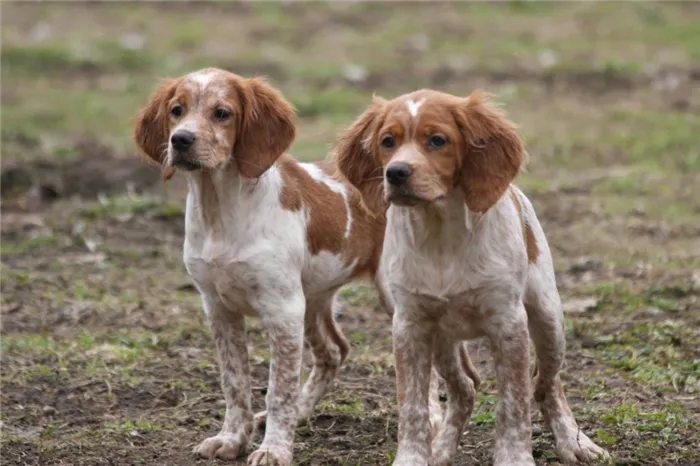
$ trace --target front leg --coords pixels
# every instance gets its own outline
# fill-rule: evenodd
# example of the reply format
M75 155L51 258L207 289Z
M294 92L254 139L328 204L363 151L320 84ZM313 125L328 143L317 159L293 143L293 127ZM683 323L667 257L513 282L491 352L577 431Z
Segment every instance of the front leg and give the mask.
M234 459L246 451L253 426L252 419L248 356L247 352L244 316L229 310L219 300L203 297L203 304L214 341L218 352L221 377L221 385L226 403L225 417L220 433L203 441L194 450L195 455L205 458Z
M448 403L446 415L437 435L432 442L432 451L431 466L442 466L451 465L458 448L460 439L464 431L465 425L472 413L475 399L475 383L464 368L465 365L472 366L465 345L451 339L446 335L439 335L435 340L433 359L435 367L445 381L448 395Z
M398 451L393 466L416 466L427 465L430 457L430 445L431 437L429 405L429 387L431 376L431 364L433 340L433 323L428 321L422 322L414 320L405 314L401 308L397 307L393 320L393 337L396 373L398 415Z
M491 313L491 317L485 324L494 357L499 398L496 414L496 441L494 459L494 466L535 466L532 454L530 407L529 346L529 338L526 313L522 303L517 303L509 308L501 309Z
M271 357L268 390L266 397L266 407L267 415L265 436L259 448L248 457L248 465L253 466L291 466L293 455L293 446L298 414L298 400L303 346L305 301L300 288L297 293L283 300L272 300L262 304L260 314L270 339Z

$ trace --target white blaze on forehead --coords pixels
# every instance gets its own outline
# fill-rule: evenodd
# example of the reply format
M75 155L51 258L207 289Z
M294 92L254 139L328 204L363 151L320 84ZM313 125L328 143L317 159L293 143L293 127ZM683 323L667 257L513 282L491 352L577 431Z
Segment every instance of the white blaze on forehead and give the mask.
M411 115L411 116L416 117L418 113L419 107L423 104L425 99L422 99L417 102L414 101L410 99L405 102Z
M196 83L202 87L206 87L211 81L215 77L215 73L211 71L207 71L201 72L194 73L189 76L190 80Z

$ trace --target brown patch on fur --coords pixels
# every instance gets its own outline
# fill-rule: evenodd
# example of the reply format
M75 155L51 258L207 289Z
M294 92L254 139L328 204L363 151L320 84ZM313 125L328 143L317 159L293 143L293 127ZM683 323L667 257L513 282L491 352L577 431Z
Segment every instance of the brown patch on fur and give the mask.
M137 118L133 135L134 140L142 151L150 160L162 165L164 156L166 152L170 132L168 116L167 104L173 97L179 84L180 84L183 78L165 80L151 95L147 106L142 109Z
M527 251L528 261L530 264L534 264L536 262L539 255L539 249L533 232L530 225L526 222L524 225L524 231L526 247Z
M510 195L516 209L520 217L524 240L525 240L526 250L528 259L528 263L533 264L535 263L539 255L539 249L533 232L530 225L527 222L522 213L522 205L516 192L511 189L510 191Z
M295 138L296 132L293 121L296 112L279 91L270 86L261 77L245 80L235 80L238 87L238 94L243 110L240 131L236 140L233 152L240 171L241 175L248 178L257 178L267 171L280 155L288 150Z
M387 206L383 198L383 166L376 156L377 149L374 135L381 122L385 107L386 101L376 98L373 105L355 121L348 131L341 136L334 150L333 161L338 170L334 175L337 179L350 187L358 197L362 206L372 213L384 214Z
M326 251L336 254L342 253L345 259L345 263L349 265L356 261L355 275L367 273L374 275L378 267L383 240L385 221L383 216L375 217L362 206L359 194L355 193L348 184L344 183L348 191L352 225L350 237L345 239L347 220L346 205L342 196L331 189L324 183L314 180L298 162L289 156L282 156L278 162L284 185L280 194L280 201L284 209L295 211L304 208L308 216L307 239L309 250L313 255ZM335 165L332 160L323 160L315 163L323 172L330 176L335 173Z
M473 92L457 112L456 118L463 134L466 146L461 173L460 186L464 193L466 202L472 211L485 212L503 195L517 175L525 158L524 144L517 134L515 125L506 119L500 110L491 104L482 92Z
M519 214L523 213L522 212L522 206L515 191L511 189L510 191L510 195L516 209Z

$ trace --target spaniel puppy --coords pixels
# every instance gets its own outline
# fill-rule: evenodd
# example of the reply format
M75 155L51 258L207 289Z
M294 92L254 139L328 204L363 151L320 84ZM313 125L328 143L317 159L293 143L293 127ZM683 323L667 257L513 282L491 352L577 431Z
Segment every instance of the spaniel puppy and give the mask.
M233 459L246 451L254 426L244 316L259 316L270 338L271 355L265 436L259 448L248 457L248 465L291 465L296 422L308 416L329 387L350 347L336 324L331 307L334 294L343 284L363 275L375 276L380 297L389 309L392 305L379 279L379 261L385 225L383 215L369 215L352 189L332 178L334 167L326 161L315 164L299 163L285 153L295 139L294 110L281 94L260 78L247 79L219 69L205 69L163 83L139 115L134 134L138 146L152 160L161 165L166 180L178 169L186 175L189 186L186 208L184 262L199 291L220 359L221 383L226 403L225 418L220 433L203 441L193 451L204 458ZM300 393L299 388L304 335L313 354L314 368Z
M534 396L554 437L559 458L570 463L608 455L580 431L565 398L559 374L564 360L565 344L564 320L548 244L530 201L512 184L525 158L525 149L513 126L480 92L461 98L430 90L422 90L387 101L378 98L340 140L335 152L340 173L362 193L369 208L388 201L387 228L382 257L395 307L393 329L399 412L398 452L393 465L450 465L473 406L474 384L460 369L460 341L484 336L489 339L494 357L499 395L494 462L498 466L533 466L530 411L529 336L534 340L537 358L533 378ZM448 401L447 413L437 435L431 440L429 432L429 382L432 363L447 383ZM382 178L382 187L373 181Z

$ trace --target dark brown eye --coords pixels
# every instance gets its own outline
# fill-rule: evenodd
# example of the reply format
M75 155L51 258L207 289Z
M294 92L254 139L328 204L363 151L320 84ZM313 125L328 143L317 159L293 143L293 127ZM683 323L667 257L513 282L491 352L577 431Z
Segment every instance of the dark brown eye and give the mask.
M435 135L431 137L429 141L429 145L431 149L439 149L445 146L447 142L445 138L441 136L437 135Z
M382 147L389 149L395 147L396 143L395 137L391 135L387 135L382 138L381 143Z
M171 110L171 114L176 117L180 117L182 115L183 111L183 107L179 105L175 105Z
M214 119L218 121L222 121L226 120L230 117L230 113L228 110L222 109L216 109L214 112Z

